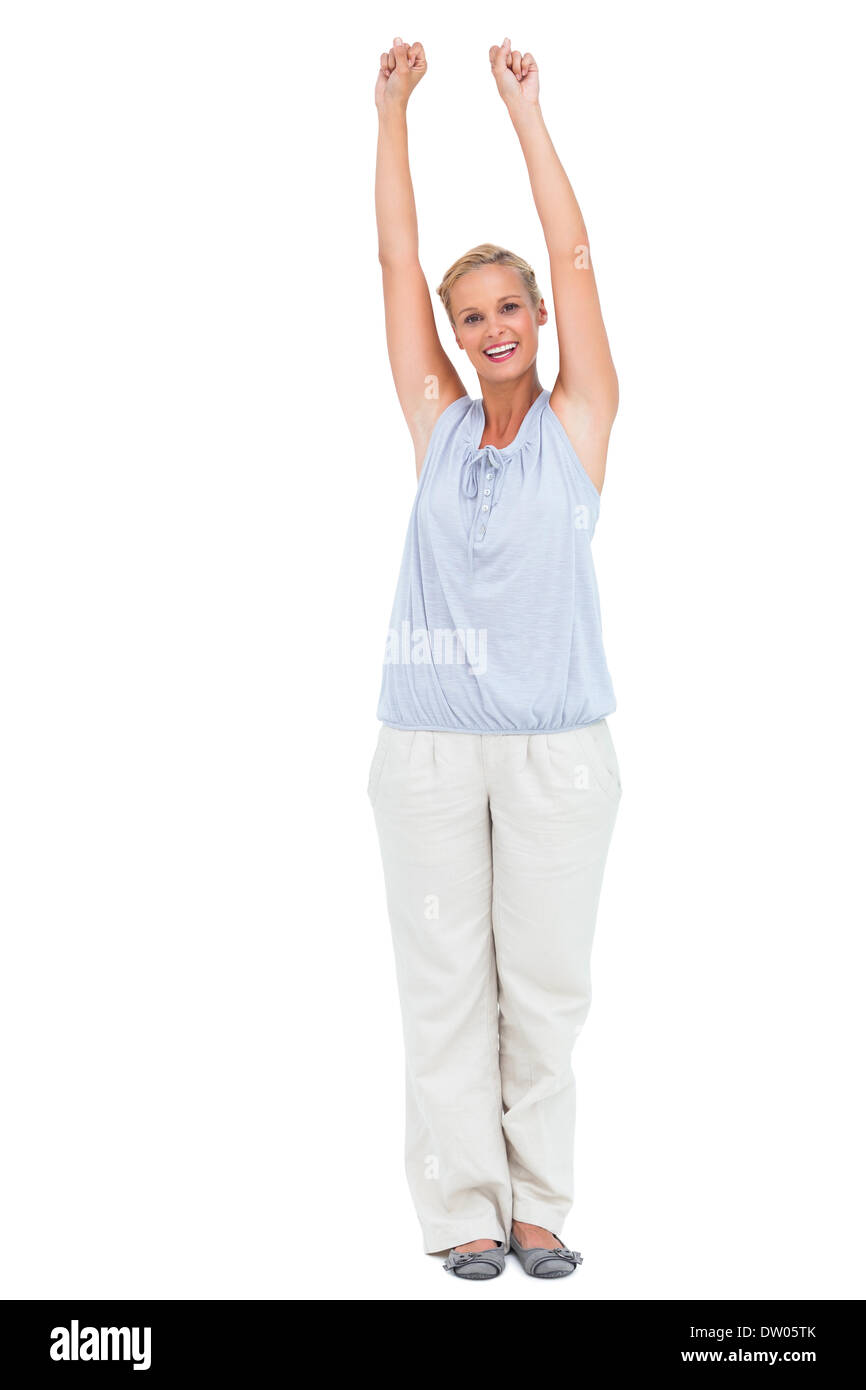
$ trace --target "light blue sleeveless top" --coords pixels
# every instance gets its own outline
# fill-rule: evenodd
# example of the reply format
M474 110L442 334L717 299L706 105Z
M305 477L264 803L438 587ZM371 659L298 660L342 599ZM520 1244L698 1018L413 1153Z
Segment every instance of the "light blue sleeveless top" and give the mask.
M399 729L518 734L565 731L612 714L616 706L603 646L599 599L590 546L599 512L599 496L549 402L550 391L544 389L532 403L513 441L506 447L478 446L485 425L483 400L462 396L439 415L428 445L409 522L385 652L378 719Z

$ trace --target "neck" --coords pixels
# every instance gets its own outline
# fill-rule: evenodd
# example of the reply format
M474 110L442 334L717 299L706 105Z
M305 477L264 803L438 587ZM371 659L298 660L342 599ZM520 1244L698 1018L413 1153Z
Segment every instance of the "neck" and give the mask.
M543 389L536 370L520 378L499 384L482 381L481 386L485 423L480 442L481 446L489 444L495 447L504 447L514 439L528 411Z

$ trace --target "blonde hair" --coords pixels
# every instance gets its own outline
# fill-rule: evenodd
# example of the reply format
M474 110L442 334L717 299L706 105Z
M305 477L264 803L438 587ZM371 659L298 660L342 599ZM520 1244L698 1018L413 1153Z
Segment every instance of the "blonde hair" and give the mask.
M451 308L451 298L455 283L465 274L485 265L501 265L513 268L519 272L534 308L538 308L541 296L533 269L524 259L502 247L487 242L470 250L457 260L447 271L436 291L442 301L451 323L455 323Z

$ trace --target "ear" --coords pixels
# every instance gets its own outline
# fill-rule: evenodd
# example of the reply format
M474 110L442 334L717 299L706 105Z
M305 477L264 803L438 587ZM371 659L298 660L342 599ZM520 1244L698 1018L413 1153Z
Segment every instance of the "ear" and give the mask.
M539 302L537 313L538 315L538 322L539 326L547 322L549 317L549 315L542 298Z

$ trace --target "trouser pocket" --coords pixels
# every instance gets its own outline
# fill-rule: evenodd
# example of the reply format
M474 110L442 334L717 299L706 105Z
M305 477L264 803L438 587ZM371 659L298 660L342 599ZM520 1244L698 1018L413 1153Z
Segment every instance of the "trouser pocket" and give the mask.
M594 773L602 791L612 799L618 799L621 795L622 789L619 765L611 734L606 719L601 719L578 729L582 745L586 752L587 760Z
M375 804L388 749L388 726L381 725L369 772L367 786L367 795L372 804Z

